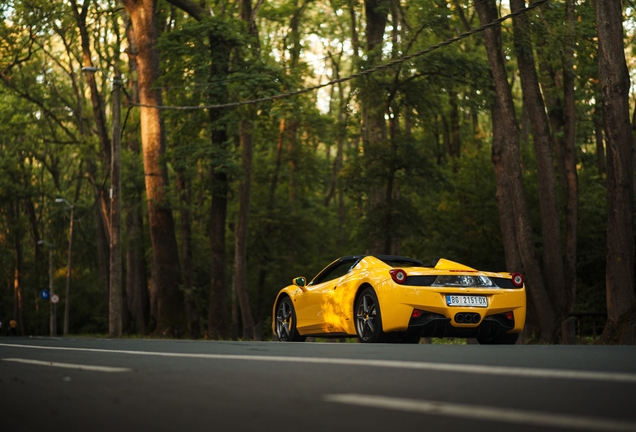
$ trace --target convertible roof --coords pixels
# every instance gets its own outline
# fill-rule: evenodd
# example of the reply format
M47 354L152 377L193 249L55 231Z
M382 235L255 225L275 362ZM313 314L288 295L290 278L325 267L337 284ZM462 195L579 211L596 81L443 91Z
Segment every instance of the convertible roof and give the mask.
M415 266L423 267L425 265L419 260L403 256L385 255L371 255L374 257L390 265L395 264L401 265L406 264L411 264Z
M368 256L372 256L380 260L389 265L395 265L399 266L401 265L410 264L414 266L425 267L435 267L438 259L433 260L432 264L430 263L425 264L421 261L413 258L402 256L392 255L388 255L374 254L372 255L357 255L345 256L341 257L338 261L345 261L356 260L356 261Z

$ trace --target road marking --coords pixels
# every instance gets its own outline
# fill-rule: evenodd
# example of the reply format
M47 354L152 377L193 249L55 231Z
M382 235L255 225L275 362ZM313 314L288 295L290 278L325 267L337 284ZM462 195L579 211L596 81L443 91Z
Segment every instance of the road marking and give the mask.
M508 376L532 378L566 379L636 383L636 374L630 373L583 371L560 369L551 369L460 364L402 361L353 359L281 356L246 355L155 352L123 350L111 350L103 349L41 346L0 343L0 346L48 350L74 351L167 357L228 360L257 361L320 364L351 366L378 367L401 369L426 370L446 372Z
M86 365L63 363L45 361L41 361L29 359L11 358L3 358L2 361L14 362L28 364L63 368L83 370L91 371L106 372L130 372L133 370L129 368L117 367L112 367L100 366Z
M579 430L630 431L636 431L636 423L577 416L502 408L449 403L436 401L431 401L356 394L335 394L324 396L324 401L376 408L390 409L409 412L482 420L548 427L555 427Z

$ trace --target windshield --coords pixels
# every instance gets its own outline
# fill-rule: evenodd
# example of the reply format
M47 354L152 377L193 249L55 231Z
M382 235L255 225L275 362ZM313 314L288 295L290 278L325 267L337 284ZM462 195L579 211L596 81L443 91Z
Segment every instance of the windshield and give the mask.
M309 285L314 285L318 284L339 278L343 276L349 272L355 264L359 261L360 257L351 257L349 258L341 259L333 263L324 269L313 279Z

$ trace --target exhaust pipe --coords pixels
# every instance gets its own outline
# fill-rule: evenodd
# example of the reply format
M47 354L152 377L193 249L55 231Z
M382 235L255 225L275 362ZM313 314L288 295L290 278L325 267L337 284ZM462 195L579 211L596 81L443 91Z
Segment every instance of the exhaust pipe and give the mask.
M477 313L459 313L455 315L455 322L458 323L479 323L481 319L481 315Z

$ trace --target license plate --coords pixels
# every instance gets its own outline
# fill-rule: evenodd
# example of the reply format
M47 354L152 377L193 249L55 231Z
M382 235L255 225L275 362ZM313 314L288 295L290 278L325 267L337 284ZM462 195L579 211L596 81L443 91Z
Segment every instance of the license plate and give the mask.
M447 306L451 306L482 307L487 307L488 305L486 296L462 295L446 295Z

